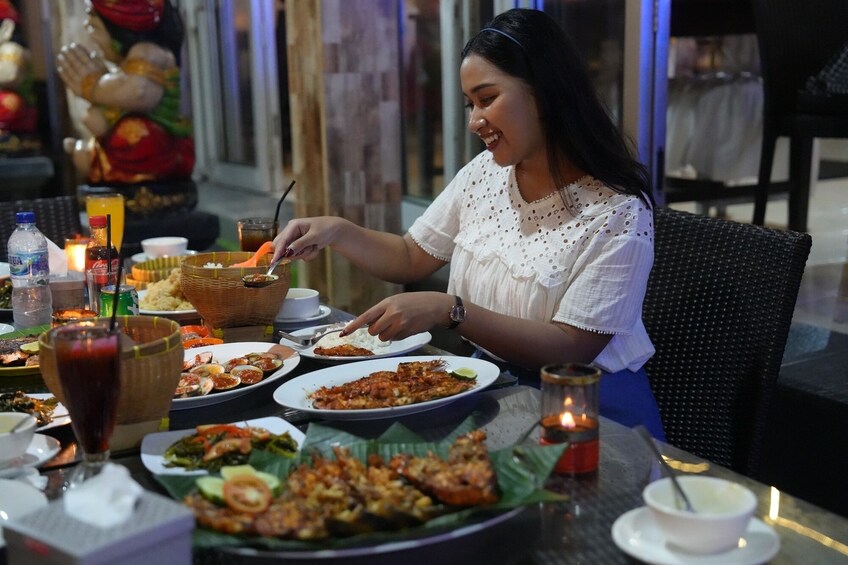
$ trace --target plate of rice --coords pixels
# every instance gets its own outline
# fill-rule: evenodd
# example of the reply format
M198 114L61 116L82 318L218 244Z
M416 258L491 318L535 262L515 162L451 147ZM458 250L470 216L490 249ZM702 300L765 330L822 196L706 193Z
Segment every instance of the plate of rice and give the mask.
M343 337L336 333L329 334L314 345L303 349L297 348L299 354L304 357L331 363L358 361L403 355L413 351L429 343L432 337L429 332L422 332L400 340L385 342L374 336L369 335L367 328L360 328L349 335ZM293 335L300 337L309 337L320 331L344 327L345 323L309 327L290 332ZM279 342L284 345L293 345L290 341L284 338Z

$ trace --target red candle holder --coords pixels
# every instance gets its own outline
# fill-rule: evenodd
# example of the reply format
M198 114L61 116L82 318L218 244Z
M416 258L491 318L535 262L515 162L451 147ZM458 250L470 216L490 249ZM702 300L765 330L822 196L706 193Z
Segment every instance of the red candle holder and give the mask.
M544 366L541 371L542 397L541 437L540 442L544 445L569 443L555 467L555 472L563 474L581 474L596 471L599 464L599 441L598 398L600 375L600 370L592 366L574 363Z

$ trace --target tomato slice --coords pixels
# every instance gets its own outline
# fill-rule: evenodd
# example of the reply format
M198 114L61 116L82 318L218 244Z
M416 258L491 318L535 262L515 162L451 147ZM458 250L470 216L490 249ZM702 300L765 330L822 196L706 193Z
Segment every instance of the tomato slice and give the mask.
M266 483L259 477L247 474L241 474L226 480L223 485L223 498L228 507L237 512L246 513L259 513L265 511L270 505L272 498L272 492Z

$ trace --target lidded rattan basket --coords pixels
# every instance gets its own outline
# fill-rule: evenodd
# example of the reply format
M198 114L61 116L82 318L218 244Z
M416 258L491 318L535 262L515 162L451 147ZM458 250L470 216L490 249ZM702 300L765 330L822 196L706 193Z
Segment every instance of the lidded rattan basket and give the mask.
M184 356L179 323L166 318L150 316L117 316L116 323L128 338L124 342L121 360L121 389L118 404L115 430L110 443L112 450L135 447L147 433L158 431L162 420L168 416L173 398L181 373ZM48 389L60 402L64 401L61 386L58 379L50 332L44 332L39 338L39 361L41 374Z
M272 325L282 305L290 285L290 269L288 264L279 264L273 272L280 278L266 287L258 288L244 286L242 279L245 275L263 273L267 271L271 255L262 256L257 267L229 267L234 264L245 261L254 255L250 252L237 252L221 251L202 253L186 257L182 262L180 284L183 294L195 308L206 325L215 328L227 328L262 325ZM206 267L207 263L222 267Z

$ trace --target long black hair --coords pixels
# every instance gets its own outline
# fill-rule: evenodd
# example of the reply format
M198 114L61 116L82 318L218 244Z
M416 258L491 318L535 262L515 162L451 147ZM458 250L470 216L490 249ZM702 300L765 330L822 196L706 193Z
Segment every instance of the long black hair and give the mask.
M648 204L653 204L648 171L645 166L632 156L623 136L600 101L585 64L568 35L551 17L539 10L516 8L499 14L466 44L462 52L462 60L471 54L481 56L504 72L525 82L532 90L541 118L552 176L558 187L565 187L561 164L563 155L571 163L619 192L637 195Z

